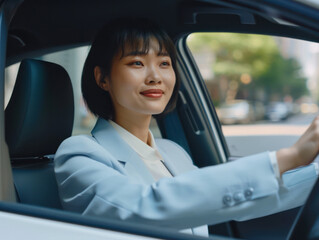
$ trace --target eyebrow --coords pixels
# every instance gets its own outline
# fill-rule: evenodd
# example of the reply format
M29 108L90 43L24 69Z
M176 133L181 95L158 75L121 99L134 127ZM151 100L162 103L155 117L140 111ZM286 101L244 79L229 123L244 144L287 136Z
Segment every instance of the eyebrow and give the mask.
M147 55L147 52L145 51L133 51L123 54L121 58L129 56L140 56ZM163 52L160 52L156 55L161 56L171 56L167 53L169 52L164 51L166 52L161 51Z
M171 56L167 53L169 52L160 52L159 51L158 56Z
M148 53L144 51L131 51L129 52L128 52L122 55L122 57L133 56L138 56L145 55Z

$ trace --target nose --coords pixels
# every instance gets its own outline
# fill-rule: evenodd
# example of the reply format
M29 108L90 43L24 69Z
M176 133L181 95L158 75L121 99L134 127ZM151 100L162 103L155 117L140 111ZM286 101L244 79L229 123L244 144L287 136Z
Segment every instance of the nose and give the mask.
M162 82L161 75L159 71L156 66L150 66L148 69L148 71L146 79L146 84L151 85L155 84L153 85L160 84Z

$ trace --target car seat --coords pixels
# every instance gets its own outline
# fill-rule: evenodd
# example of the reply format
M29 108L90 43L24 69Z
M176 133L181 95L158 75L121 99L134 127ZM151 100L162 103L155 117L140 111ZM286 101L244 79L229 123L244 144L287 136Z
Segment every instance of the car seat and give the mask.
M5 111L5 132L13 170L13 176L18 202L35 205L56 208L61 208L53 167L53 157L59 145L63 140L71 135L72 131L74 115L74 105L72 85L68 74L65 69L56 64L38 60L26 59L21 62L16 82L11 98Z

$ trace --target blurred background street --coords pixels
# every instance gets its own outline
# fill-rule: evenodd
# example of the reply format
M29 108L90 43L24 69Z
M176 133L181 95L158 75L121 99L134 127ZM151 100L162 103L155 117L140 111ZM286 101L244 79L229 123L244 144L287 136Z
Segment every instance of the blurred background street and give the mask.
M310 122L318 115L314 113L312 114L299 114L291 117L285 121L276 123L268 121L260 121L253 124L245 125L225 125L222 127L229 149L233 156L244 156L265 151L270 151L277 150L281 148L289 146L295 143L299 137L308 127Z

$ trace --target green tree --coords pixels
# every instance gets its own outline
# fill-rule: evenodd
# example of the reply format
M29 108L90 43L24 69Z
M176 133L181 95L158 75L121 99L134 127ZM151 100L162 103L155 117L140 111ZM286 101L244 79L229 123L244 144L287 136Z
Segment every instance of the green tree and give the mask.
M215 61L211 63L214 74L214 80L218 82L226 78L228 85L227 94L225 98L235 98L241 91L245 91L250 97L254 98L254 93L258 89L265 92L269 99L272 94L289 95L294 98L298 98L307 92L306 83L306 79L300 76L300 66L296 60L283 58L278 50L278 46L274 38L270 36L246 34L228 33L197 33L191 35L187 42L192 52L199 54L202 52L211 52Z
M265 89L265 90L269 96L274 95L284 96L289 95L296 99L308 93L308 90L306 86L306 81L307 79L301 76L301 68L299 63L293 58L285 59L278 53L273 56L273 59L268 67L269 69L262 74L256 80L256 85Z

